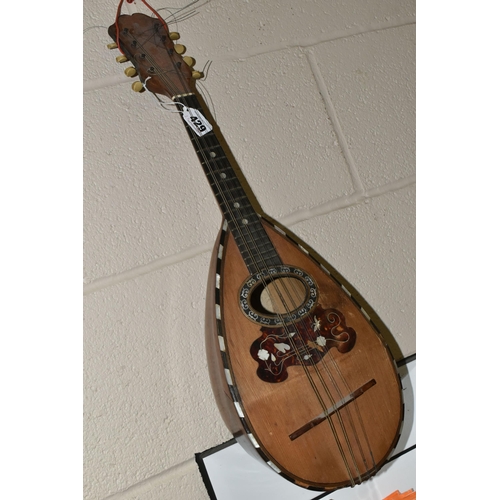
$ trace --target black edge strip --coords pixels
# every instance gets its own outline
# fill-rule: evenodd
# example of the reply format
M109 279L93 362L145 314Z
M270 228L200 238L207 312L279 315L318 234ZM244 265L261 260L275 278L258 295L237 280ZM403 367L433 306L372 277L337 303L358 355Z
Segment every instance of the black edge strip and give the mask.
M362 306L356 299L352 294L353 293L349 292L351 293L350 298L357 306L360 310L362 307Z
M321 494L320 495L313 498L310 500L318 500L323 498L330 494L334 493L335 489L334 491L327 491Z
M217 498L204 463L203 461L202 454L195 454L195 459L204 484L207 492L209 496L210 500L217 500Z
M195 454L201 458L199 459L203 459L228 447L233 445L237 442L235 438L233 438L219 445L217 445L211 448L200 453Z
M222 357L223 366L225 369L229 369L229 365L226 353L224 351L220 351L221 359Z
M199 469L203 481L208 494L211 500L217 500L214 489L209 476L203 459L236 443L236 441L234 438L222 444L200 453L195 453L195 459Z
M416 353L411 355L410 355L405 358L402 359L397 362L397 366L400 367L410 363L411 362L415 360L416 360Z
M398 458L415 449L416 449L416 443L408 448L400 452L387 460L384 464L385 465Z
M269 460L269 456L268 458L261 449L259 446L259 448L255 448L255 449L257 452L266 463L266 465ZM282 475L281 472L280 475Z
M217 320L216 324L217 332L218 336L223 337L222 327L221 322Z
M239 393L238 394L236 387L233 385L229 385L228 383L228 386L233 402L238 402L239 404L240 400Z

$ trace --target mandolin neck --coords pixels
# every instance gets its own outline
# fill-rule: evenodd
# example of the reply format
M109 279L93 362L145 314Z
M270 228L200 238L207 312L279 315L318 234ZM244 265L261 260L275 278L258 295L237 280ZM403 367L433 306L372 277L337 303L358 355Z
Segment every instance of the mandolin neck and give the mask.
M224 149L213 130L200 136L194 132L190 125L183 119L184 124L216 199L220 209L237 244L241 255L250 273L253 274L281 264L281 260L262 225L260 217L255 210L240 182L233 167L230 162ZM195 94L189 94L175 97L174 101L204 114L200 102ZM186 108L178 106L181 111ZM196 121L195 115L192 120Z

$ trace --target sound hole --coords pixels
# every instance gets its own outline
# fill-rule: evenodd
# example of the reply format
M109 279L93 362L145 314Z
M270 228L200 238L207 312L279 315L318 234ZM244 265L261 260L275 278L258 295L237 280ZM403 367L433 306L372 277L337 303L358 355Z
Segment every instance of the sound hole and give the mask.
M314 280L301 269L286 265L280 265L251 275L242 285L239 294L241 311L251 320L271 327L284 325L295 321L309 314L316 302L318 294Z
M292 277L280 277L276 279L268 282L266 284L262 283L253 291L251 299L252 306L259 312L263 314L286 314L300 307L306 301L307 293L305 286L299 279Z

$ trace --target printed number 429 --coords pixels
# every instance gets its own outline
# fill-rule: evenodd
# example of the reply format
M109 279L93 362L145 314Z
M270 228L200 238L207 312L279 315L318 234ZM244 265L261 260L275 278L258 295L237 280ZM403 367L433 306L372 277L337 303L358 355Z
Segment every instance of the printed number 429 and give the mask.
M190 118L194 125L202 132L206 130L206 126L204 125L203 124L201 120L194 116L191 116Z

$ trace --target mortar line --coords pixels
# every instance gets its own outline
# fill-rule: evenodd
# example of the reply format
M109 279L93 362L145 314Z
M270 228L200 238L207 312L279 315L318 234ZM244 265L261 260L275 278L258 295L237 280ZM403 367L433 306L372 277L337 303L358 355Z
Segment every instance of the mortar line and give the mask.
M189 248L178 253L161 258L140 266L134 267L118 273L98 278L89 283L84 285L83 292L84 296L102 289L142 276L161 269L180 262L185 261L212 250L214 244L206 244Z
M273 45L269 45L261 47L257 47L244 51L230 53L217 59L212 59L215 61L238 60L243 60L261 55L292 48L308 48L316 45L341 39L368 33L407 26L416 24L416 18L412 16L407 18L403 18L400 22L395 22L389 21L370 24L364 27L354 27L344 30L340 30L336 32L307 38L299 39L294 42L284 42Z
M368 199L380 196L403 189L416 183L416 175L406 177L380 187L373 188L362 193L358 192L348 196L334 199L316 206L310 209L305 209L299 210L287 216L280 218L279 221L286 226L292 226L298 223L331 213L332 212L360 204ZM108 287L119 284L167 267L174 264L190 259L212 250L213 246L211 243L190 248L173 255L171 255L158 259L147 264L135 267L122 272L96 279L83 287L83 294L87 295Z
M404 189L416 183L416 176L414 175L401 179L399 179L383 186L373 188L363 192L355 192L348 196L331 200L313 207L314 208L300 210L279 219L282 224L286 226L290 226L321 216L326 215L332 212L354 206L373 198L377 197Z
M294 43L283 43L262 47L257 47L251 50L231 53L230 54L216 59L212 59L213 62L220 61L243 60L261 55L297 47L308 48L319 44L363 34L406 26L416 24L415 17L403 18L399 23L390 22L376 23L363 27L355 27L345 30L341 30L333 34L326 34L322 36L311 38L305 38ZM129 82L130 78L124 79L122 75L114 75L110 77L89 80L83 81L83 93Z
M191 458L157 474L149 477L125 489L104 498L101 500L124 500L146 493L156 486L161 486L166 484L179 475L184 475L197 467L195 458Z
M102 78L96 79L88 80L83 83L83 93L91 92L91 91L103 89L108 87L117 86L131 81L130 78L121 73L122 74L113 75Z
M317 62L315 55L311 49L306 51L306 55L319 91L325 105L328 117L330 118L333 130L338 140L349 170L355 193L363 194L365 191L360 175L350 151L347 140L343 132L340 120L330 97L327 86Z

